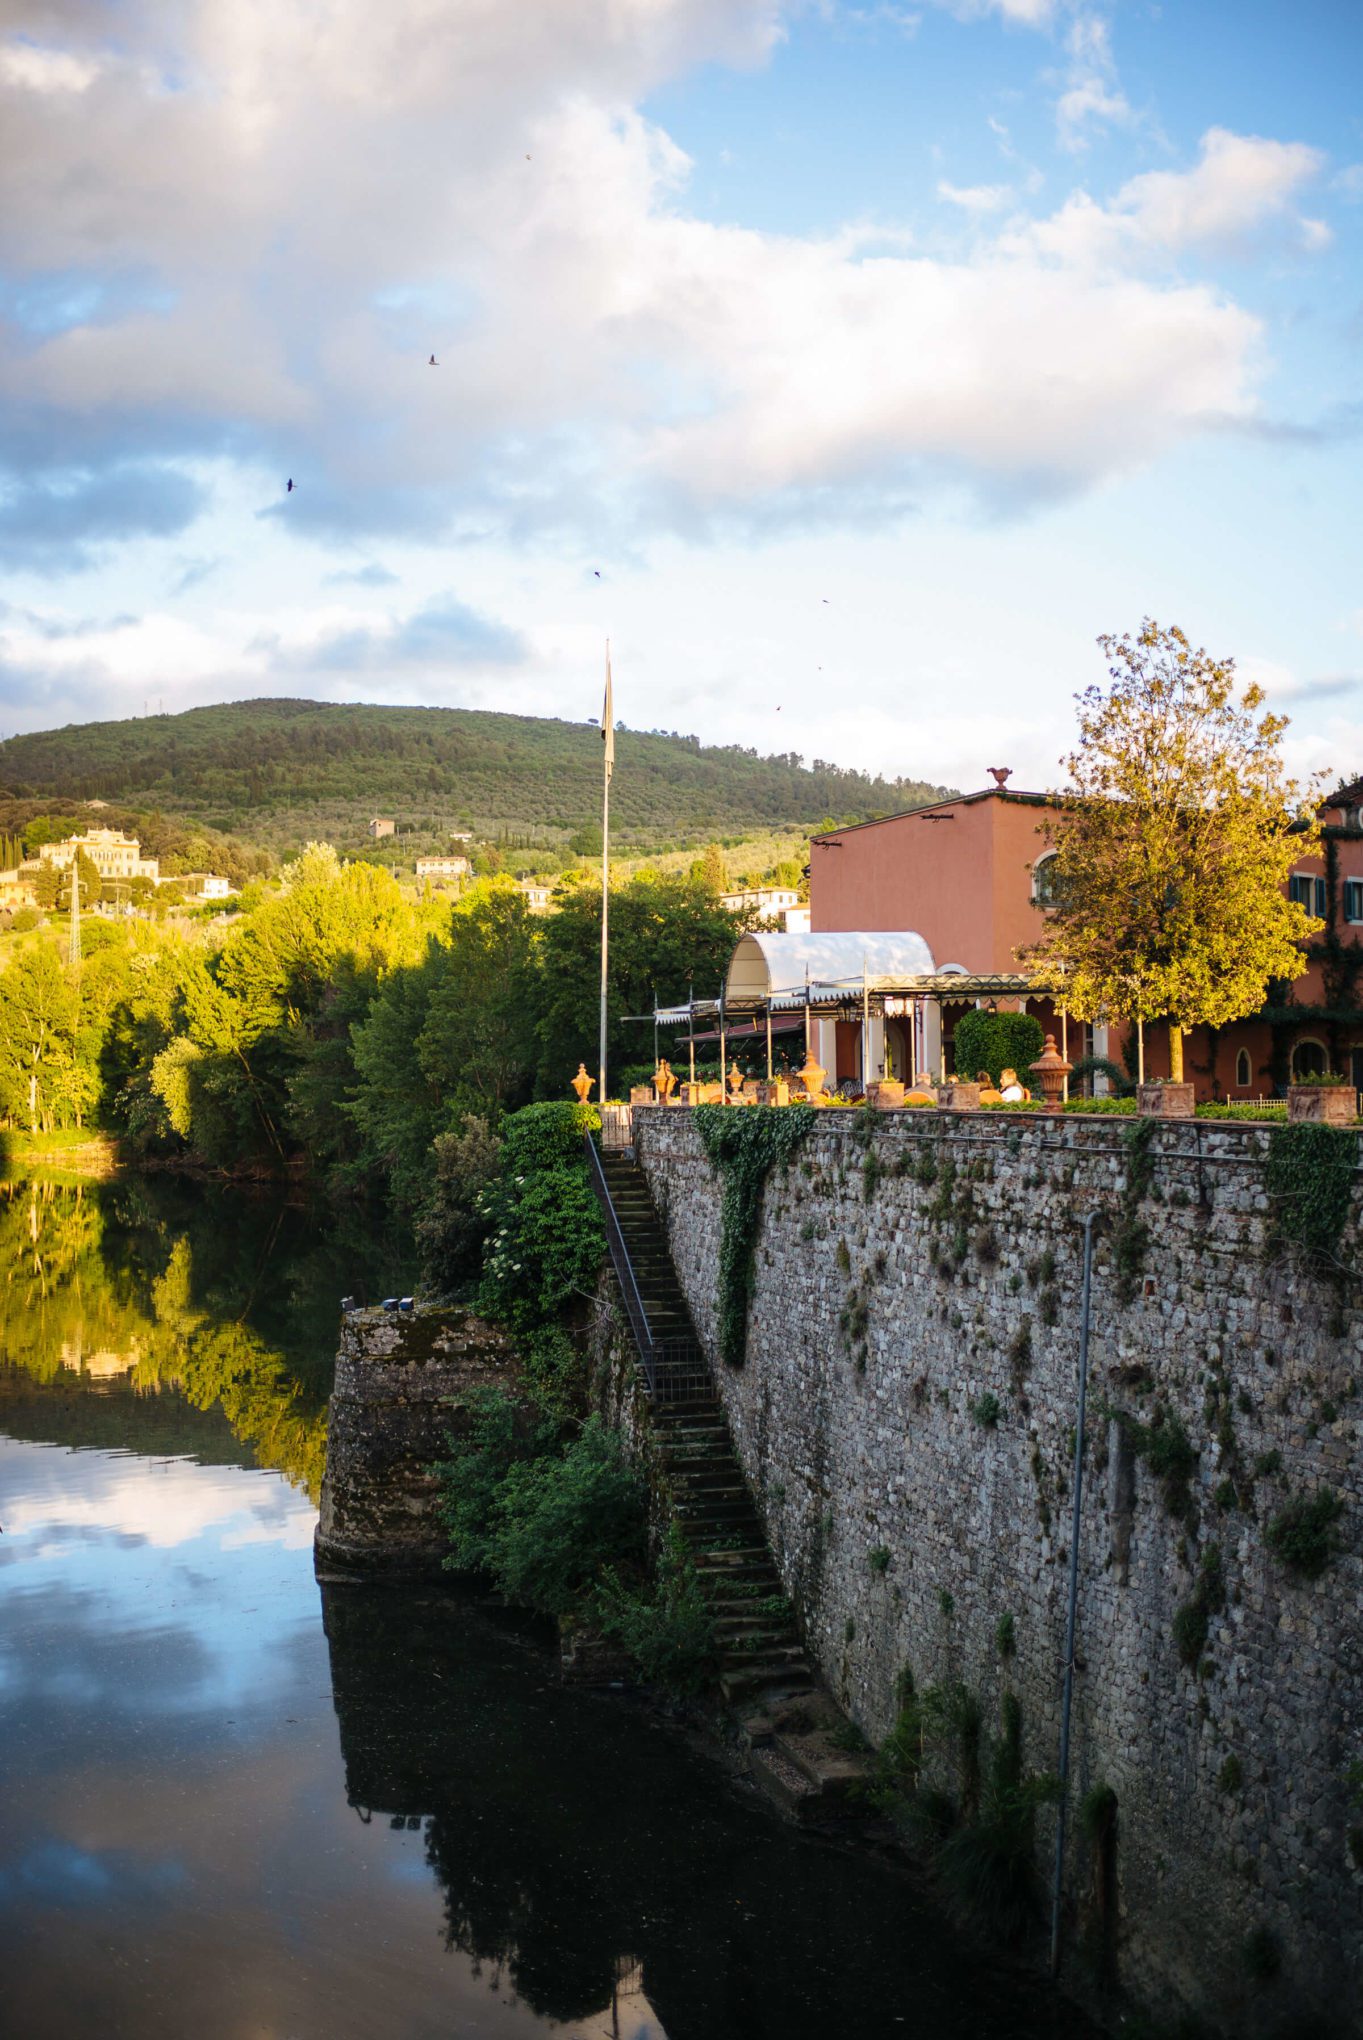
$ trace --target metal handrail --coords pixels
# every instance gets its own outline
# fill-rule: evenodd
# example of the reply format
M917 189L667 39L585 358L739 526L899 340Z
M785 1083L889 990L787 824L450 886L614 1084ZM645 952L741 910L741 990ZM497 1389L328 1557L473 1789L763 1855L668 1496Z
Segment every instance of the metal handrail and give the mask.
M708 1384L708 1367L697 1341L689 1338L656 1338L650 1324L595 1140L588 1134L583 1136L591 1182L604 1216L609 1249L651 1400L682 1400L686 1392Z

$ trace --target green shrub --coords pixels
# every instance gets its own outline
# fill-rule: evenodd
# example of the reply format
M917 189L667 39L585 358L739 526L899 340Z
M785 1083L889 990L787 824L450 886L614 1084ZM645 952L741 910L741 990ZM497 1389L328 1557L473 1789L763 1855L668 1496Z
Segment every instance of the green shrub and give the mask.
M510 1178L581 1162L583 1135L599 1129L600 1117L595 1107L571 1101L555 1101L527 1106L509 1116L503 1126L504 1168Z
M1012 1659L1016 1651L1015 1619L1010 1610L999 1617L995 1630L995 1645L1000 1658L1006 1660Z
M644 1556L645 1498L642 1483L623 1458L618 1439L594 1415L561 1455L513 1460L500 1484L487 1543L487 1564L499 1588L515 1603L555 1617L574 1612L606 1568L632 1561L640 1565Z
M1023 1086L1029 1086L1028 1066L1041 1055L1045 1038L1040 1024L1033 1015L970 1009L956 1023L953 1052L956 1068L972 1081L982 1069L987 1071L996 1086L1005 1067L1014 1068Z
M592 1295L605 1251L605 1233L600 1210L583 1164L575 1163L512 1179L489 1197L485 1206L490 1228L477 1306L486 1315L520 1330L536 1329L559 1314L577 1297Z
M872 1572L883 1575L889 1568L891 1561L891 1553L888 1547L882 1545L869 1549L867 1555L867 1563Z
M1270 1522L1265 1534L1269 1547L1288 1570L1305 1579L1317 1579L1325 1571L1338 1550L1335 1526L1343 1510L1341 1499L1329 1488L1322 1488L1313 1497L1295 1496Z
M474 1389L464 1401L468 1419L464 1436L447 1436L448 1458L434 1468L441 1489L440 1513L449 1538L450 1550L443 1563L451 1570L470 1571L485 1568L489 1562L491 1537L500 1486L513 1462L535 1448L526 1414L511 1397L496 1389Z
M629 1585L613 1567L605 1570L597 1596L597 1616L603 1630L621 1643L648 1682L677 1695L690 1695L700 1688L715 1648L714 1624L679 1526L672 1525L659 1558L656 1581L647 1587Z
M1002 1407L997 1396L991 1391L983 1394L970 1405L970 1413L975 1422L983 1428L992 1429L996 1427L1002 1413Z
M1225 1758L1220 1767L1217 1778L1218 1790L1227 1795L1238 1792L1243 1784L1243 1766L1239 1757L1232 1753Z
M437 1293L454 1294L477 1277L490 1222L488 1195L500 1178L501 1144L485 1118L465 1114L461 1130L436 1135L433 1145L434 1175L416 1215L415 1230L424 1279Z

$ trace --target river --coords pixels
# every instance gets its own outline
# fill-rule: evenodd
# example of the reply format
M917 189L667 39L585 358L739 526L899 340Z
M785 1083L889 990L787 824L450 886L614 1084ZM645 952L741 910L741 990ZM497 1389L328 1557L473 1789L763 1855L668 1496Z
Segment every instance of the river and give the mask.
M979 1959L894 1864L784 1828L682 1734L630 1701L563 1688L540 1636L460 1591L317 1584L311 1552L339 1294L397 1288L407 1273L396 1243L358 1221L326 1231L298 1207L156 1179L86 1186L0 1184L0 2025L9 2040L63 2040L70 2035L256 2040L565 2035L571 2040L839 2040L842 2035L1075 2040L1090 2029L1028 1980Z

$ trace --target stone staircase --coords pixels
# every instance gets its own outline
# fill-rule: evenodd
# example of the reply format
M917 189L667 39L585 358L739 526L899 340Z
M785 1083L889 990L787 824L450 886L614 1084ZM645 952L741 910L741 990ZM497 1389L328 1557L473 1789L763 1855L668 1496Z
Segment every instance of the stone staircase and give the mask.
M733 1446L723 1408L711 1387L682 1401L656 1401L652 1407L652 1426L658 1456L716 1631L719 1688L728 1702L760 1700L810 1691L814 1677ZM609 1197L634 1272L635 1284L655 1340L698 1340L672 1261L668 1240L643 1174L626 1155L609 1151L600 1157Z

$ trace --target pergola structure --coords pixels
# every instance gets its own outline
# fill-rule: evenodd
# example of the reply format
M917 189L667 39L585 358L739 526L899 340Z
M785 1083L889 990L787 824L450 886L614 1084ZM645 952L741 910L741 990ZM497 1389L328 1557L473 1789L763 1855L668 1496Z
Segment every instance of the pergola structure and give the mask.
M765 1034L768 1078L772 1075L772 1037L778 1033L803 1032L805 1051L837 1073L837 1024L858 1027L861 1081L886 1072L887 1052L894 1053L885 1023L897 1023L902 1076L912 1077L921 1070L945 1078L941 1007L946 1001L976 1003L1006 998L1024 1009L1028 997L1055 996L1055 980L1024 973L972 973L955 964L938 969L925 940L915 932L866 931L825 934L745 933L734 948L719 997L654 1010L656 1027L687 1027L693 1071L695 1042L718 1040L722 1064L732 1041Z

